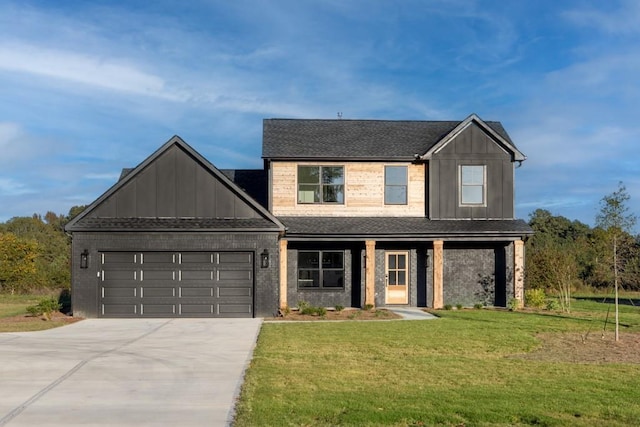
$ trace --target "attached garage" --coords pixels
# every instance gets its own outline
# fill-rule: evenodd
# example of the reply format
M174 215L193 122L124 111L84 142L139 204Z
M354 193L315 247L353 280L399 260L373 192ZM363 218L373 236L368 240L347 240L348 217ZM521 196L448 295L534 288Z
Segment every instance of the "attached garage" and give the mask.
M85 317L135 318L150 317L236 317L273 316L278 309L278 237L285 227L262 206L179 138L174 137L139 166L123 175L117 183L68 224L67 229L73 236L72 302L74 315Z
M249 317L253 316L254 258L252 252L101 252L99 256L100 266L100 316L107 317Z

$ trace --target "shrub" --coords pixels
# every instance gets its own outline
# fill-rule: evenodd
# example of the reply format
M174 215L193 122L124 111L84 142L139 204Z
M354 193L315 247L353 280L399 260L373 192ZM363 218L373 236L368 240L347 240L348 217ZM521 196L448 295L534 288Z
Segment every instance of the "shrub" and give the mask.
M560 309L560 305L558 301L555 299L552 299L548 300L546 305L546 309L550 311L556 311Z
M461 310L463 309L463 305L461 304L457 304L456 307L457 310Z
M44 315L47 320L50 320L53 313L60 310L62 305L58 301L56 298L51 297L45 298L39 300L38 304L31 306L27 307L26 309L28 313L35 317L38 316Z
M450 304L446 304L445 306L444 304L444 309L447 310L452 310L453 306Z
M374 307L374 305L372 304L365 304L364 309L364 310L369 311L373 309Z
M507 304L507 308L511 311L517 311L519 307L520 303L518 299L516 298L510 298Z
M525 292L525 302L528 307L541 308L545 306L546 299L546 295L543 289L527 289Z
M315 314L323 318L326 316L327 312L326 308L324 307L316 307L315 310Z
M478 303L474 304L474 309L481 309L485 306L481 303Z
M335 304L335 308L334 306L336 312L338 312L338 313L343 311L345 307L342 305L338 305L340 304L336 305Z

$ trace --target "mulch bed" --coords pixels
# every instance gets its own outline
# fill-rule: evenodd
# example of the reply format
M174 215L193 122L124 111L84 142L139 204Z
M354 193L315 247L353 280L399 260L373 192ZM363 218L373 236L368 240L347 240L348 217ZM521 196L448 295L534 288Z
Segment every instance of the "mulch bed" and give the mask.
M265 320L272 321L319 321L342 320L346 321L375 320L390 320L402 318L402 317L390 311L383 309L376 309L366 310L346 308L346 309L339 311L329 310L324 316L312 315L305 315L300 313L299 311L293 310L287 314L279 317L265 318Z

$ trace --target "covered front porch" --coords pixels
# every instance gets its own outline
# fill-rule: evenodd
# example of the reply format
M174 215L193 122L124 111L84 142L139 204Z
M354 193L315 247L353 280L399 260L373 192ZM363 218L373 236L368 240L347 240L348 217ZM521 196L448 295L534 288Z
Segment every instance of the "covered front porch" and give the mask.
M329 218L333 224L333 233L319 233L325 226L325 218L282 218L288 228L287 233L280 241L279 258L280 264L279 307L294 307L302 300L318 306L332 307L337 305L359 307L403 306L441 308L448 304L470 306L477 304L505 306L512 297L523 303L524 255L523 235L512 232L483 232L481 236L460 232L460 221L430 221L424 218ZM448 236L442 235L450 222L455 222L459 230L452 230ZM497 229L495 221L482 221L485 228L490 225ZM519 225L520 221L506 221L514 227ZM425 232L424 226L439 227ZM423 229L413 227L420 223ZM403 225L399 230L398 221Z

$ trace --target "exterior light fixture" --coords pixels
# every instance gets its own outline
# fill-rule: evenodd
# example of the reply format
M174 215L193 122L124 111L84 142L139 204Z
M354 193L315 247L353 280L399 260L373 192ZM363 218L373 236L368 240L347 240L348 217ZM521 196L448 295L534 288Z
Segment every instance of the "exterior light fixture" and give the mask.
M87 269L89 265L89 253L87 249L84 249L82 253L80 255L80 268L83 269Z
M268 268L270 263L269 257L269 253L267 249L264 249L262 253L260 255L260 262L261 268Z

